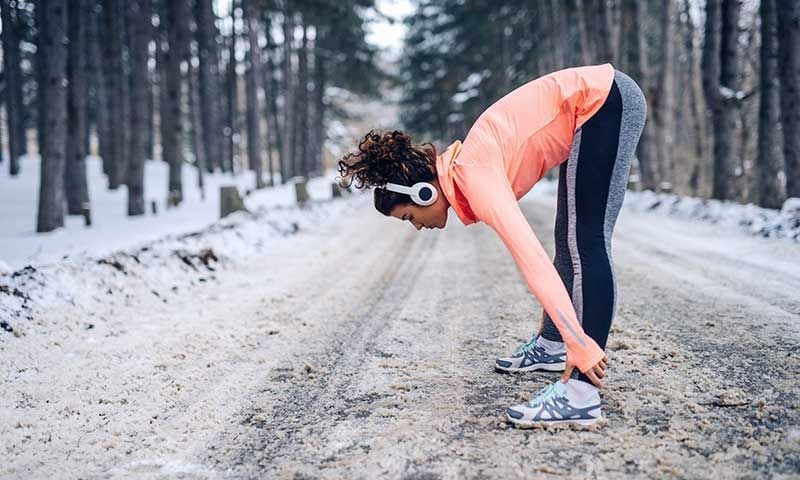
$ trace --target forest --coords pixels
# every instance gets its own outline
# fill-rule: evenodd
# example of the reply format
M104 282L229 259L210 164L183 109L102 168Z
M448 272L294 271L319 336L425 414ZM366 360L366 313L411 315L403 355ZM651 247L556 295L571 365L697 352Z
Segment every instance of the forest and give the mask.
M638 82L648 99L648 120L637 151L638 164L632 177L632 187L779 208L786 197L800 197L800 8L800 2L789 0L552 0L532 1L423 1L410 18L403 62L403 82L409 86L403 110L405 123L440 138L462 138L478 115L494 100L525 81L564 67L610 62Z
M109 190L127 186L129 216L144 214L143 165L146 159L161 159L169 164L167 205L182 203L181 165L188 162L201 172L254 170L256 189L322 173L331 120L348 115L331 102L332 90L392 103L399 96L400 124L379 127L408 129L416 140L442 144L464 136L481 111L513 88L548 72L573 66L610 62L639 82L648 99L648 121L638 148L630 188L780 208L785 199L800 195L800 3L792 0L418 0L403 20L407 32L397 55L389 55L366 40L369 18L387 18L395 3L362 0L2 0L2 145L7 174L15 176L29 150L41 153L37 232L62 227L65 215L89 215L92 205L86 189L85 160L89 153L101 156Z
M2 81L7 171L12 177L19 173L23 157L32 150L41 154L41 173L36 230L43 233L64 226L64 215L84 215L89 223L91 203L87 190L85 159L91 153L101 156L108 189L127 188L129 216L144 215L146 207L143 193L144 161L157 158L169 164L167 206L178 206L182 199L181 165L187 162L197 167L199 188L203 189L203 172L253 170L257 189L320 173L326 122L338 113L329 111L324 92L333 85L357 94L376 95L380 76L374 65L376 49L365 41L364 10L370 7L370 1L146 0L2 0Z

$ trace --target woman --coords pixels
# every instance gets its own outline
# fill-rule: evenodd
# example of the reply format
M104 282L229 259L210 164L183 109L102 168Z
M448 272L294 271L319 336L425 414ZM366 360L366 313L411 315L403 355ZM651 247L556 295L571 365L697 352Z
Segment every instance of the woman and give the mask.
M450 206L465 226L482 220L498 233L544 310L541 330L509 357L497 358L495 368L506 371L564 370L561 379L539 391L529 402L511 407L506 412L508 420L520 428L568 423L590 426L602 419L599 387L603 386L607 362L604 349L616 307L616 289L611 252L611 235L623 200L632 158L646 119L646 100L633 80L609 64L564 69L526 83L501 98L480 115L462 143L456 140L439 156L431 144L414 145L403 132L369 132L356 150L338 162L341 177L355 179L357 188L374 187L375 206L382 214L409 221L417 228L444 228ZM555 226L556 257L552 263L516 203L547 171L559 165L557 212Z

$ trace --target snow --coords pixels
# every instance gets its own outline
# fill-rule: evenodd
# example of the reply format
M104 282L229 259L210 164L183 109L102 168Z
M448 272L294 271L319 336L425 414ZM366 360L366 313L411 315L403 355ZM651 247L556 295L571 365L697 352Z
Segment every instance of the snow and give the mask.
M0 284L30 297L31 309L9 321L12 334L1 332L0 435L4 441L0 477L29 478L454 478L469 470L494 478L517 478L525 475L577 477L690 477L713 470L721 478L791 476L799 456L796 377L782 373L796 371L798 262L800 245L737 233L728 239L720 225L644 210L621 215L614 237L619 306L608 348L611 368L603 398L607 426L595 432L515 432L502 420L505 409L552 380L554 374L496 375L490 371L494 358L526 340L541 311L501 241L487 226L464 227L452 215L445 230L423 231L376 213L367 194L313 202L308 207L282 206L231 215L192 234L172 235L94 259L76 256L0 278ZM555 182L540 182L523 210L548 251L552 251ZM553 453L546 463L532 446L543 441ZM629 192L625 204L636 205L638 192ZM22 317L35 308L43 310L30 320Z
M39 159L35 154L23 159L21 174L16 177L0 174L0 216L2 223L0 234L0 272L21 268L28 264L40 265L89 251L96 256L103 256L115 250L126 248L170 234L186 233L204 228L219 218L219 192L221 186L236 186L242 195L255 186L255 176L250 170L235 176L219 173L205 175L206 199L202 199L197 184L197 170L187 163L183 170L184 200L178 208L166 209L168 165L161 161L147 161L145 165L145 190L146 214L139 217L127 217L127 189L124 185L116 191L108 191L100 157L91 156L87 160L87 175L91 208L92 227L85 227L83 217L70 215L65 218L65 227L45 234L35 233L39 174ZM294 185L288 184L258 192L244 199L249 209L264 205L290 205L294 203ZM332 173L323 178L309 181L312 196L323 198L331 196L328 184L333 177ZM157 204L157 215L150 212L150 206L153 201Z
M49 234L36 234L31 224L35 216L35 200L29 192L36 191L37 169L30 156L19 179L1 178L3 231L0 237L0 319L4 329L19 327L19 319L32 319L37 311L60 304L87 305L102 301L106 295L124 294L133 277L157 297L163 298L167 292L213 279L214 272L248 256L265 252L271 247L272 241L334 221L355 204L362 201L363 194L331 202L331 184L336 173L331 169L325 176L309 180L307 187L311 200L306 206L296 206L293 183L255 191L243 198L249 212L235 212L219 221L219 187L225 185L236 185L243 194L254 179L251 171L236 177L220 174L206 176L207 194L204 200L195 186L196 170L188 166L184 171L186 200L178 207L165 211L161 202L159 215L148 214L138 219L125 216L126 200L124 187L116 192L106 192L99 159L90 157L88 166L93 212L93 227L84 227L81 219L69 218L65 227ZM161 162L146 162L146 199L166 198L166 182L157 180L166 178L166 165Z
M743 91L736 91L726 86L722 85L719 88L720 96L725 100L730 100L735 98L737 100L741 100L746 97L746 93Z
M739 229L752 235L767 238L785 239L791 242L800 243L800 198L790 198L785 201L781 210L763 208L753 204L740 204L735 202L684 196L664 193L656 193L650 190L639 191L626 191L623 208L672 216ZM527 195L557 195L557 180L542 178Z

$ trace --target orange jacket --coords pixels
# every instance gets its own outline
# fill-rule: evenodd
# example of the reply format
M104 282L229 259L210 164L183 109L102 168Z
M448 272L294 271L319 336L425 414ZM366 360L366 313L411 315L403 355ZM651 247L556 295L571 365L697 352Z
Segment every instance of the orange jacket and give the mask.
M614 67L609 64L561 70L533 80L512 91L493 104L479 116L462 143L456 139L435 161L442 191L465 226L481 220L495 230L509 250L529 287L562 334L570 361L584 373L605 355L594 340L584 333L565 287L552 262L523 215L517 203L549 169L567 160L575 132L602 107L610 91L614 77Z

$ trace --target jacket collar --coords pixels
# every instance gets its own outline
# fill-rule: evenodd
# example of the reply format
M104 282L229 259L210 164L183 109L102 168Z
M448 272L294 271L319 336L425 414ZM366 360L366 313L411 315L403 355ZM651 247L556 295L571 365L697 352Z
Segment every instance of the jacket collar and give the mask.
M468 225L476 222L474 215L462 193L458 190L454 180L454 170L456 165L455 161L462 147L461 140L456 140L450 144L444 152L437 156L436 161L437 176L442 190L451 206L463 224Z

